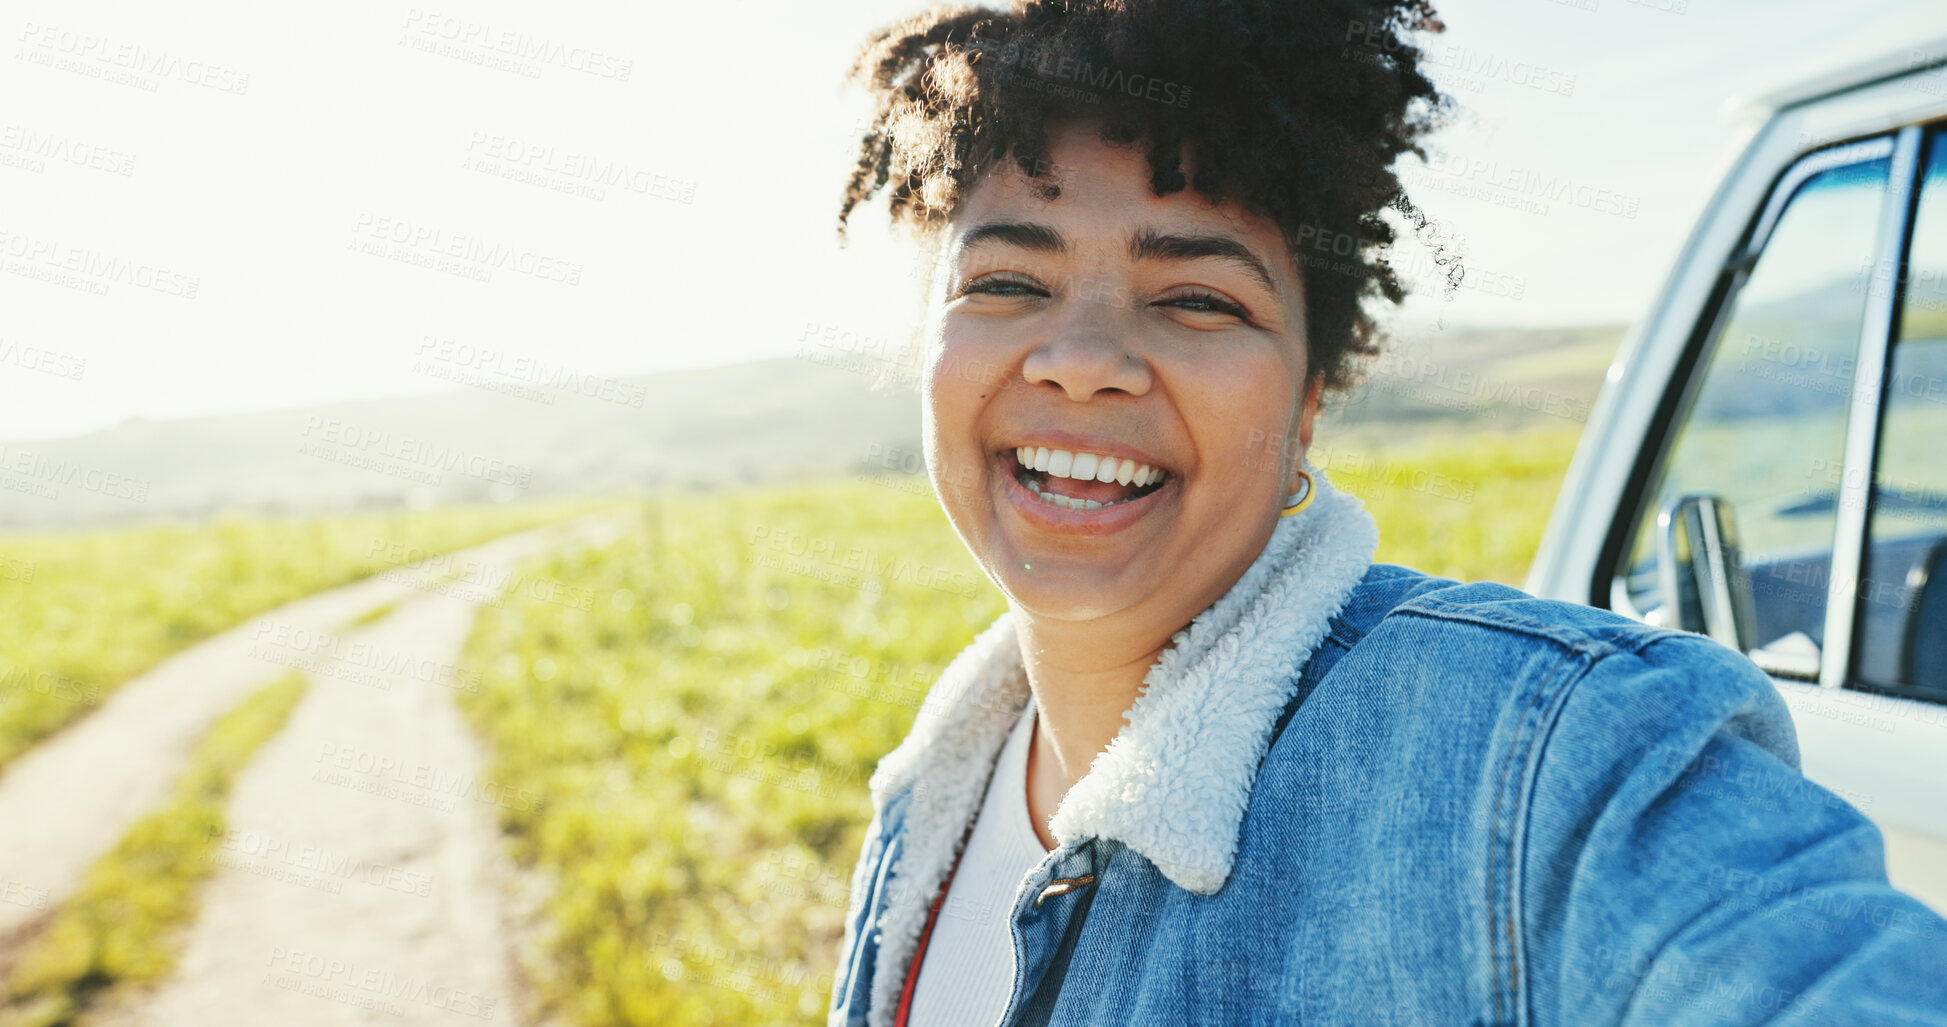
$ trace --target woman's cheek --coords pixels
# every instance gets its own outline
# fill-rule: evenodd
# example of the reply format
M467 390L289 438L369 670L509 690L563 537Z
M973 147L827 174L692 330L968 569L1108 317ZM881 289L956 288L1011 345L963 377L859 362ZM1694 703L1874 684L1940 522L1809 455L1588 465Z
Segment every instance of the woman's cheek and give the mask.
M976 436L980 386L966 376L952 373L952 369L965 361L960 355L963 349L950 335L943 338L927 368L921 396L926 416L924 446L929 475L951 519L960 522L984 496L987 487L985 461Z
M1295 465L1295 459L1286 459L1299 452L1295 402L1277 385L1287 377L1283 367L1252 367L1228 383L1227 387L1207 394L1198 411L1187 418L1193 426L1201 421L1206 428L1207 443L1198 448L1206 457L1202 476L1207 480L1224 482L1224 490L1239 503L1254 503L1262 496L1280 490L1286 467Z

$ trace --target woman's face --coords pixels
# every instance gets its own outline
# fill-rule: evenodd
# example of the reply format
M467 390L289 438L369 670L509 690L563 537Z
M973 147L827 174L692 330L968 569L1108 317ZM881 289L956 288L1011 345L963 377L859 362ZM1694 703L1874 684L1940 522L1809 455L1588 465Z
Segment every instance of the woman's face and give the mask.
M930 304L923 398L927 460L933 483L958 534L1014 604L1046 619L1091 620L1130 612L1143 630L1174 632L1228 589L1267 542L1308 441L1319 390L1308 387L1302 286L1278 227L1266 218L1215 205L1187 190L1155 197L1142 151L1102 142L1091 123L1071 123L1050 131L1050 159L1060 194L1050 199L1012 165L975 185L946 233L942 284Z

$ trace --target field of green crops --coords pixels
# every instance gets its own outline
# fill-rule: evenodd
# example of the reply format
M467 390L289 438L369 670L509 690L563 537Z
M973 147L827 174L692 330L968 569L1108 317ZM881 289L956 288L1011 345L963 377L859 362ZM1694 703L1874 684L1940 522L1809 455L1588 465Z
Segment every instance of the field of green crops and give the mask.
M589 502L560 502L311 518L224 517L206 524L170 524L69 534L0 536L0 690L0 769L38 740L93 710L119 686L172 653L283 603L387 569L400 552L440 554L593 508Z
M460 699L494 755L493 777L546 798L529 809L502 811L517 858L552 882L537 987L549 1012L575 1025L817 1023L828 1000L852 865L869 815L866 782L876 761L901 739L936 673L1004 606L952 534L922 478L892 477L777 491L676 498L645 505L637 525L611 546L558 558L533 570L594 595L592 613L534 600L483 609L466 655L483 687ZM1340 487L1362 496L1382 526L1380 558L1448 576L1521 581L1575 443L1572 430L1475 438L1442 449L1313 452Z

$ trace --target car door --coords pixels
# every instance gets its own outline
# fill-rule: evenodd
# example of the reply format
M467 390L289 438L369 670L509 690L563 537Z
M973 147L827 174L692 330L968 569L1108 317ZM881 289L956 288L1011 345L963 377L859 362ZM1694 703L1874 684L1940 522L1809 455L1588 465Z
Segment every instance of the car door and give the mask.
M1747 654L1771 674L1794 713L1805 773L1873 818L1886 836L1893 882L1947 912L1947 135L1938 125L1912 127L1807 153L1783 169L1718 278L1640 454L1606 548L1610 607L1655 623L1705 632Z

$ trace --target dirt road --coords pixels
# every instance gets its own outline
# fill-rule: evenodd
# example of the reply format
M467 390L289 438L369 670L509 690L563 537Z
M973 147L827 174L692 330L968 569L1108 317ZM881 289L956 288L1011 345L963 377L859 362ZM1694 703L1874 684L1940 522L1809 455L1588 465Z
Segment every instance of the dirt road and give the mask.
M100 710L15 763L0 781L0 823L35 826L0 845L0 881L16 880L46 896L44 904L0 903L0 937L28 935L135 819L161 801L196 740L216 717L294 665L305 670L311 686L283 732L264 747L236 783L213 878L205 886L201 918L187 936L175 978L131 1007L102 1018L108 1024L282 1024L519 1022L518 985L505 909L511 877L497 834L497 808L542 798L499 787L483 773L483 756L454 706L455 691L476 686L455 665L478 608L513 583L517 560L545 548L600 540L615 530L610 522L585 521L513 535L457 555L472 582L403 574L369 579L287 605L183 652L117 691ZM391 603L391 611L375 623L347 629L346 622Z

